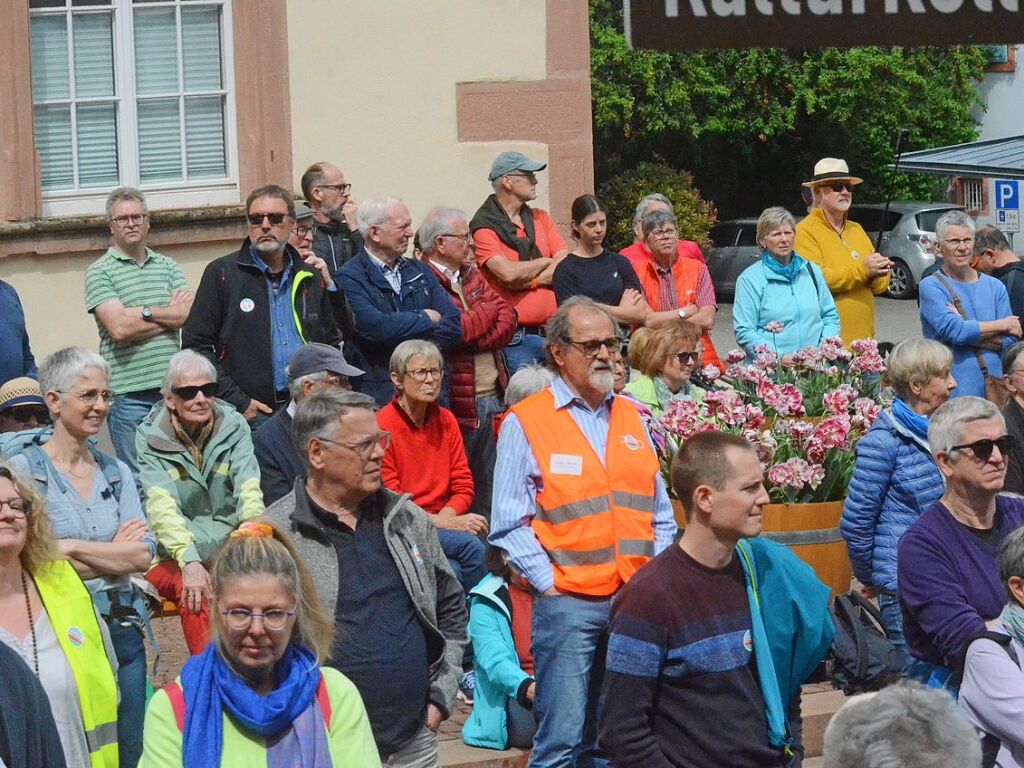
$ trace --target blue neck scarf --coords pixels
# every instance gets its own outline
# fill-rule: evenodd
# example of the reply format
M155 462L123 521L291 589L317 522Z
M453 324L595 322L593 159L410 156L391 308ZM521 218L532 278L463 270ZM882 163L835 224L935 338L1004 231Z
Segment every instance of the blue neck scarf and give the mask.
M314 655L304 646L290 644L276 667L278 681L276 689L262 697L231 669L214 644L210 643L202 654L190 658L182 669L181 680L186 712L182 740L183 768L207 768L221 765L223 742L223 712L228 712L243 729L267 740L268 747L267 768L331 768L332 763L328 749L326 730L316 697L321 674Z
M926 442L929 421L928 417L920 415L914 411L901 399L897 397L892 402L891 410L893 417L897 423L905 428L917 437Z
M768 253L766 249L762 251L762 256L761 260L764 267L783 278L788 282L792 284L801 270L805 269L806 261L794 252L791 256L790 262L786 265L783 265Z

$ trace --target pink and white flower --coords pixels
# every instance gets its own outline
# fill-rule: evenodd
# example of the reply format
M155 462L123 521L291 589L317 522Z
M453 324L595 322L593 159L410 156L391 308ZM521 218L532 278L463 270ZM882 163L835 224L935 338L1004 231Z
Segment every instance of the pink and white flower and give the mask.
M786 326L781 320L774 320L765 324L764 329L767 333L777 334L782 332Z
M745 352L739 349L733 349L728 352L726 356L725 362L729 365L739 364L744 362L746 358Z
M712 364L707 364L701 370L701 372L705 378L712 382L720 378L721 372L719 368Z

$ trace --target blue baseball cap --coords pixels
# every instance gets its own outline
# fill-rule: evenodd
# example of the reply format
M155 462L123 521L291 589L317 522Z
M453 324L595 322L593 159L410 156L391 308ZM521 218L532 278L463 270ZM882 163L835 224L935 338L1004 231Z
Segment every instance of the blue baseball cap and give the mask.
M531 160L525 155L519 152L507 151L498 155L492 163L488 180L493 181L503 176L516 171L523 171L531 173L541 171L546 168L546 164Z

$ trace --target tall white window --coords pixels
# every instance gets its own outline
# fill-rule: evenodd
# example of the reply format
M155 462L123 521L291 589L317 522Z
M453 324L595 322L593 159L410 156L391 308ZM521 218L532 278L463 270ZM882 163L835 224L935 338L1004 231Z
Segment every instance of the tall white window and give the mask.
M30 0L32 75L35 144L39 156L44 215L100 212L106 192L123 183L145 190L154 207L199 205L238 202L231 69L230 0Z

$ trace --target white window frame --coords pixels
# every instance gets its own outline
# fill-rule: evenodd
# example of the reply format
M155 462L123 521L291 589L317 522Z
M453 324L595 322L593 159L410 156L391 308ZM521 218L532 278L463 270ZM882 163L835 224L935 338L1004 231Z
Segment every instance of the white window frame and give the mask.
M962 181L963 201L965 209L969 211L980 211L984 209L984 179L973 177L962 177Z
M69 51L73 32L71 13L112 13L115 96L110 97L75 99L76 103L91 101L114 101L117 115L119 185L134 186L144 192L150 209L188 208L238 204L239 198L237 132L234 72L232 6L231 0L196 0L184 4L185 8L219 6L221 23L222 94L225 100L224 118L226 178L191 181L140 183L139 164L134 48L134 9L181 8L181 0L166 0L135 5L134 0L110 0L109 6L96 7L82 6L30 9L30 15L63 15L68 19L67 32ZM90 189L42 191L42 218L103 214L106 197L114 187ZM182 161L187 164L184 134L182 130ZM179 68L181 64L180 38L181 31L179 14L177 27L179 42ZM74 77L73 56L69 62L72 81ZM178 115L183 124L185 116L182 108ZM36 103L33 94L33 112Z

